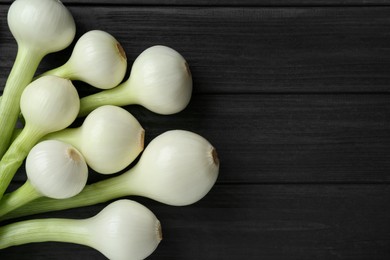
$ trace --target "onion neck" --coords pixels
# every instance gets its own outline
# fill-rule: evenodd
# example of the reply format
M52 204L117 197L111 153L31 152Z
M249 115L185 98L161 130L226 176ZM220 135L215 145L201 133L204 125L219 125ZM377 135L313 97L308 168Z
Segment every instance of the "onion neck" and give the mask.
M38 76L39 77L47 76L48 75L55 76L71 80L75 80L76 79L72 77L72 73L71 72L68 68L68 63L66 63L63 65L45 72Z
M79 128L66 128L62 130L45 135L42 139L43 140L56 140L61 141L65 143L67 143L73 146L80 151L81 149L80 144L81 146L81 127L77 127Z
M101 106L106 105L125 106L135 104L137 104L136 95L133 90L130 84L130 80L127 80L116 87L102 91L98 92L98 93L87 96L80 99L80 106L79 117L85 116L95 109Z

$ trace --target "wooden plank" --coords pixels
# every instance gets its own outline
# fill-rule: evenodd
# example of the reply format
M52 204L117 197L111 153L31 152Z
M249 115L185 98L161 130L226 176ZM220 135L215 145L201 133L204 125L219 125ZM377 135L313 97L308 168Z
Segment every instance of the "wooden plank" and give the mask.
M194 78L196 93L288 93L384 92L388 93L390 89L390 48L390 38L388 32L390 25L390 7L368 7L328 8L324 7L280 8L241 8L193 7L103 7L88 7L88 12L81 6L69 6L78 24L78 37L87 30L98 29L105 30L114 35L123 45L128 55L130 69L133 60L146 48L158 44L168 45L182 53L189 62ZM14 59L16 51L16 45L8 30L6 22L6 7L0 10L0 48L2 52L0 59L0 86L4 83ZM71 47L65 51L46 57L40 68L40 72L64 63L71 52Z
M112 0L108 2L107 0L62 0L63 3L69 5L94 5L98 4L111 5L142 5L163 6L167 5L172 6L340 6L357 5L361 6L382 5L390 5L389 0L344 0L340 1L334 0L259 0L226 0L222 1L218 0L198 0L194 1L186 0ZM7 0L0 0L0 4L9 4L13 1Z
M390 193L390 185L217 185L204 199L193 205L185 207L172 207L135 197L130 199L137 200L152 210L161 221L163 228L163 241L149 259L299 259L383 259L387 259L390 254L390 233L388 200ZM0 259L13 259L17 256L19 260L30 259L104 259L99 253L86 247L69 244L48 243L44 244L33 244L0 250ZM106 204L43 215L53 217L84 218L94 215Z
M221 162L221 173L218 182L225 183L338 183L390 182L390 162L388 158L390 147L390 104L388 95L237 95L195 95L190 104L184 111L176 115L164 116L154 114L141 107L135 106L126 107L140 122L146 130L146 144L156 136L170 129L186 129L200 134L206 138L217 148ZM15 180L21 181L25 179L23 167ZM95 181L101 177L93 175L91 180Z

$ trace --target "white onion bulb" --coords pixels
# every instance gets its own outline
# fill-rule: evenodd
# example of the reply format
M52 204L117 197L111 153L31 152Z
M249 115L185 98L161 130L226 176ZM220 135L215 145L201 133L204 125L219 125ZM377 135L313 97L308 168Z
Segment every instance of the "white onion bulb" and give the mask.
M137 202L123 199L114 202L110 204L94 217L89 219L86 227L90 230L90 245L98 250L110 259L114 260L145 259L155 250L162 239L162 234L160 222L150 210Z
M23 92L21 98L21 110L26 122L26 126L38 129L42 132L48 133L60 130L67 127L76 119L80 103L77 91L70 80L63 79L55 76L44 76L30 83Z
M125 75L127 67L127 61L125 52L119 42L110 34L104 31L98 30L93 30L87 32L79 38L75 45L70 58L64 65L44 73L43 75L54 75L73 80L80 80L100 89L109 89L118 85L123 79Z
M26 171L28 179L34 188L44 196L57 199L62 199L71 197L77 194L83 189L86 184L88 176L88 167L83 157L79 151L71 145L55 140L46 140L48 141L43 141L34 146L29 153L26 160Z
M127 83L129 92L128 93L129 98L132 97L139 104L156 113L163 114L173 114L178 112L186 107L190 100L192 92L192 79L188 64L182 56L178 52L171 48L164 46L154 46L147 49L140 54L135 61L132 67L130 76Z
M143 151L144 145L144 130L140 124L134 116L124 109L116 106L111 106L107 105L96 109L87 116L81 127L81 131L80 142L81 140L80 150L85 156L87 163L97 172L105 174L109 174L118 172L126 167L135 160L138 155Z
M144 130L136 118L131 113L120 107L107 105L98 108L91 112L85 119L82 125L78 128L73 129L69 128L52 134L45 137L47 139L55 139L70 143L78 149L83 155L88 165L94 170L99 173L106 174L110 174L118 172L126 167L135 160L144 148Z
M43 56L49 53L58 51L67 47L74 39L76 29L74 20L68 9L58 0L16 0L10 6L7 17L10 30L17 42L19 47L25 47L34 51L39 56Z
M133 194L144 196L161 202L166 204L179 206L191 204L203 198L210 190L216 181L219 171L219 159L217 155L216 150L206 139L199 135L189 131L179 130L172 130L164 133L155 138L146 148L136 166L128 172L127 185L132 188Z

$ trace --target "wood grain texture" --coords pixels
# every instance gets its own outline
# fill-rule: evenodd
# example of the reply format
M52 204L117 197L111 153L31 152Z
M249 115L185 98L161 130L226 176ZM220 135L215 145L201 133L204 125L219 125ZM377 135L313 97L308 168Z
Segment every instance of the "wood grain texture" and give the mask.
M132 62L145 48L161 43L176 49L188 60L194 75L196 93L282 93L289 92L322 93L351 92L389 92L390 88L390 36L388 32L390 25L390 7L306 8L273 8L161 7L88 7L87 13L82 6L69 6L77 22L78 37L89 30L96 29L105 30L114 35L122 44L128 55L130 69ZM6 25L6 8L1 8L0 13L0 48L4 51L0 58L0 83L3 84L13 63L16 51L16 45ZM73 47L69 47L66 51L47 56L39 68L41 72L65 62Z

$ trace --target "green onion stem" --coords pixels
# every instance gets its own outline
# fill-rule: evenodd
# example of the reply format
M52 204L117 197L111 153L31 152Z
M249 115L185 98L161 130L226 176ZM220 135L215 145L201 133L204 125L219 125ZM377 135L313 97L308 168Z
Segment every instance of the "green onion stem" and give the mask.
M114 88L101 91L91 95L84 97L80 99L80 106L79 117L87 116L90 112L99 107L105 105L125 106L128 105L135 104L134 98L129 98L132 96L129 92L129 85L128 87L129 82L126 81Z
M29 152L33 147L43 136L41 132L29 127L26 124L26 126L17 137L4 155L0 162L0 197L1 199L7 188L18 169L22 164Z
M51 133L50 133L44 136L40 140L40 141L47 140L56 140L64 142L72 145L76 147L77 147L80 142L80 140L76 137L80 136L76 133L82 130L80 129L82 128L67 128ZM20 134L23 130L24 129L16 128L13 133L12 138L11 140L14 141Z
M21 46L18 50L13 67L12 68L4 88L3 95L0 104L0 154L0 158L2 158L7 150L11 142L11 138L20 113L20 100L22 93L25 88L32 80L38 66L43 57L39 53L33 52L28 49Z
M70 72L67 68L67 66L63 65L62 66L49 70L43 73L36 77L40 77L50 75L59 77L64 78L71 80L75 80L69 72Z
M30 202L40 197L42 197L42 194L35 189L31 184L31 182L27 180L23 185L14 191L10 193L5 194L3 197L0 201L0 216L2 216L13 210L22 206L29 202Z
M82 244L87 245L88 241L88 228L83 220L54 218L49 218L45 219L36 219L17 222L0 227L0 249L2 249L13 246L36 242L45 242L49 241L58 242L65 242Z
M80 144L80 142L79 138L76 137L80 136L76 133L81 131L81 128L67 128L51 133L50 133L44 136L41 140L56 140L64 142L69 144L75 147L78 147L78 144Z
M53 199L46 197L41 197L32 201L21 207L5 215L1 220L47 212L74 208L98 204L98 203L102 203L119 198L132 195L132 192L135 192L135 187L132 187L132 181L129 181L129 175L132 174L135 168L133 168L122 174L92 184L86 185L84 189L80 193L73 197L66 199Z

